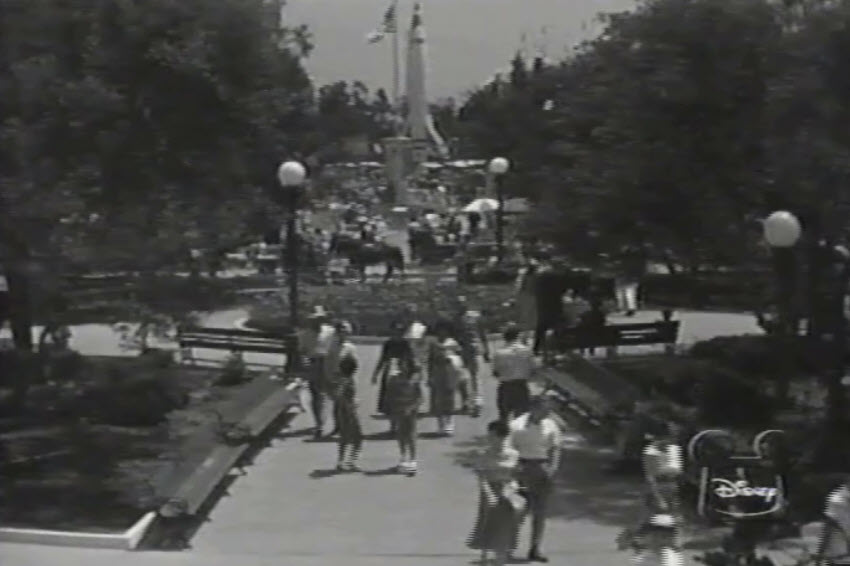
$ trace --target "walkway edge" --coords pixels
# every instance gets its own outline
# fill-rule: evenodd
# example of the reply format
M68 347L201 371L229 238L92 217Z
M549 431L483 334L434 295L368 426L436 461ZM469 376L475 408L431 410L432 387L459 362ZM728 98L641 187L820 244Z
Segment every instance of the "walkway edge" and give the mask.
M363 336L352 336L351 341L357 344L370 345L382 345L387 339L387 337L362 335ZM246 324L250 318L248 317L243 317L233 322L233 327L240 330L253 331L258 331L255 329L250 327ZM493 341L497 340L502 336L495 333L488 335L488 340Z
M14 528L0 528L0 542L60 546L122 550L135 550L147 532L153 524L157 513L150 511L140 518L136 523L123 533L92 533L68 531Z

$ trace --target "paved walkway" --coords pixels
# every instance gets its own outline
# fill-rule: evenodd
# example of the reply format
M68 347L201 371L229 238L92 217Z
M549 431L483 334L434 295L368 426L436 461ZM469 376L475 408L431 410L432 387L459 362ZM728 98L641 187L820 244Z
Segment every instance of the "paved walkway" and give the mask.
M391 472L399 457L393 441L373 438L367 441L361 464L365 473L338 475L330 472L335 463L335 443L311 442L303 435L311 424L307 415L298 416L291 430L280 436L233 485L192 540L192 550L181 552L124 552L0 544L0 563L4 566L105 566L120 562L126 566L171 564L193 566L293 564L307 566L468 565L478 557L463 545L473 521L477 495L476 479L465 465L479 445L485 424L494 417L494 382L487 371L482 377L488 404L481 419L460 417L454 439L428 438L435 428L433 419L421 420L420 473L416 478L401 477ZM554 500L544 549L554 564L573 566L612 566L629 564L629 555L615 551L614 539L621 528L632 521L639 508L640 487L636 480L600 475L600 471L610 456L604 448L592 446L575 432L566 441L562 473ZM379 348L362 344L359 391L365 433L373 436L386 430L387 422L373 418L375 388L368 383ZM107 340L108 328L74 328L74 345L85 353L115 352L116 340ZM702 315L686 318L685 328L706 338L717 326L729 330L731 320L738 321L734 333L745 330L747 324L733 315ZM242 314L237 310L213 314L206 323L215 326L231 323ZM526 552L527 533L523 533L520 555Z
M362 460L363 473L338 475L331 471L335 463L335 443L313 442L300 434L311 424L307 415L298 417L293 430L282 435L230 489L230 495L220 501L192 541L192 550L179 553L125 553L12 545L0 546L1 563L11 566L96 565L120 561L126 565L165 564L209 565L228 564L370 565L467 564L477 557L463 546L474 517L477 489L474 475L465 466L480 443L483 428L494 416L494 385L489 375L483 376L489 402L481 419L460 417L454 439L427 438L435 429L432 419L421 420L420 475L410 479L390 472L398 460L395 442L370 438L365 447ZM606 457L604 450L588 446L576 433L568 436L561 485L556 496L545 549L556 564L611 566L627 563L628 557L614 550L614 536L636 511L638 489L634 481L614 479L599 481L598 472ZM374 346L360 346L363 368L359 375L361 411L366 434L373 436L386 430L386 422L371 417L376 389L368 383L379 350Z

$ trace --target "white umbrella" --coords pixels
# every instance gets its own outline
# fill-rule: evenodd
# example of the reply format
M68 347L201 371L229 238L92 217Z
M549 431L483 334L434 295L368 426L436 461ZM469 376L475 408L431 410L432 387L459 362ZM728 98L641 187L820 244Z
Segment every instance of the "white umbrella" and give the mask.
M479 198L467 205L463 209L464 212L474 212L478 213L494 211L498 209L498 201L490 198Z

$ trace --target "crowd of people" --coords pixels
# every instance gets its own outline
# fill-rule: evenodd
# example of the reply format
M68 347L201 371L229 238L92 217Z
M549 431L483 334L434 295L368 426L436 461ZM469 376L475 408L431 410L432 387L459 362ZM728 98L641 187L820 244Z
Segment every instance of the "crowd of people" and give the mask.
M484 401L480 379L480 363L491 363L493 376L499 383L496 396L499 418L487 426L490 441L479 457L480 498L478 519L468 542L470 547L492 555L496 563L503 563L515 547L519 526L526 514L531 517L532 530L529 560L541 562L549 561L541 552L548 494L559 465L563 421L553 413L548 394L531 395L531 384L539 364L514 323L503 332L504 344L492 353L480 313L471 308L464 297L458 297L454 315L435 321L424 321L416 306L411 304L392 326L370 380L377 388L376 410L390 421L386 435L397 440L399 452L398 473L413 476L418 472L417 438L419 421L428 390L427 414L433 418L437 435L448 437L454 433L454 420L458 415L479 418ZM359 471L358 460L364 445L363 427L358 416L359 395L354 377L360 365L356 347L350 342L351 326L347 321L335 320L321 307L316 307L310 317L311 328L300 340L302 351L309 364L309 387L316 440L328 436L338 437L337 472ZM328 434L324 413L332 414L333 426ZM333 410L326 411L328 400Z

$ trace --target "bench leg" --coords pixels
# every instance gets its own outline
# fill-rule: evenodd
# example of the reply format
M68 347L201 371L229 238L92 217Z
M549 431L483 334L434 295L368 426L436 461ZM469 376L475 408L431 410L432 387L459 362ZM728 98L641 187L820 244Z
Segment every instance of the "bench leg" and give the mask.
M181 348L179 353L180 357L180 363L182 364L186 362L193 366L195 365L195 360L193 354L193 348Z

